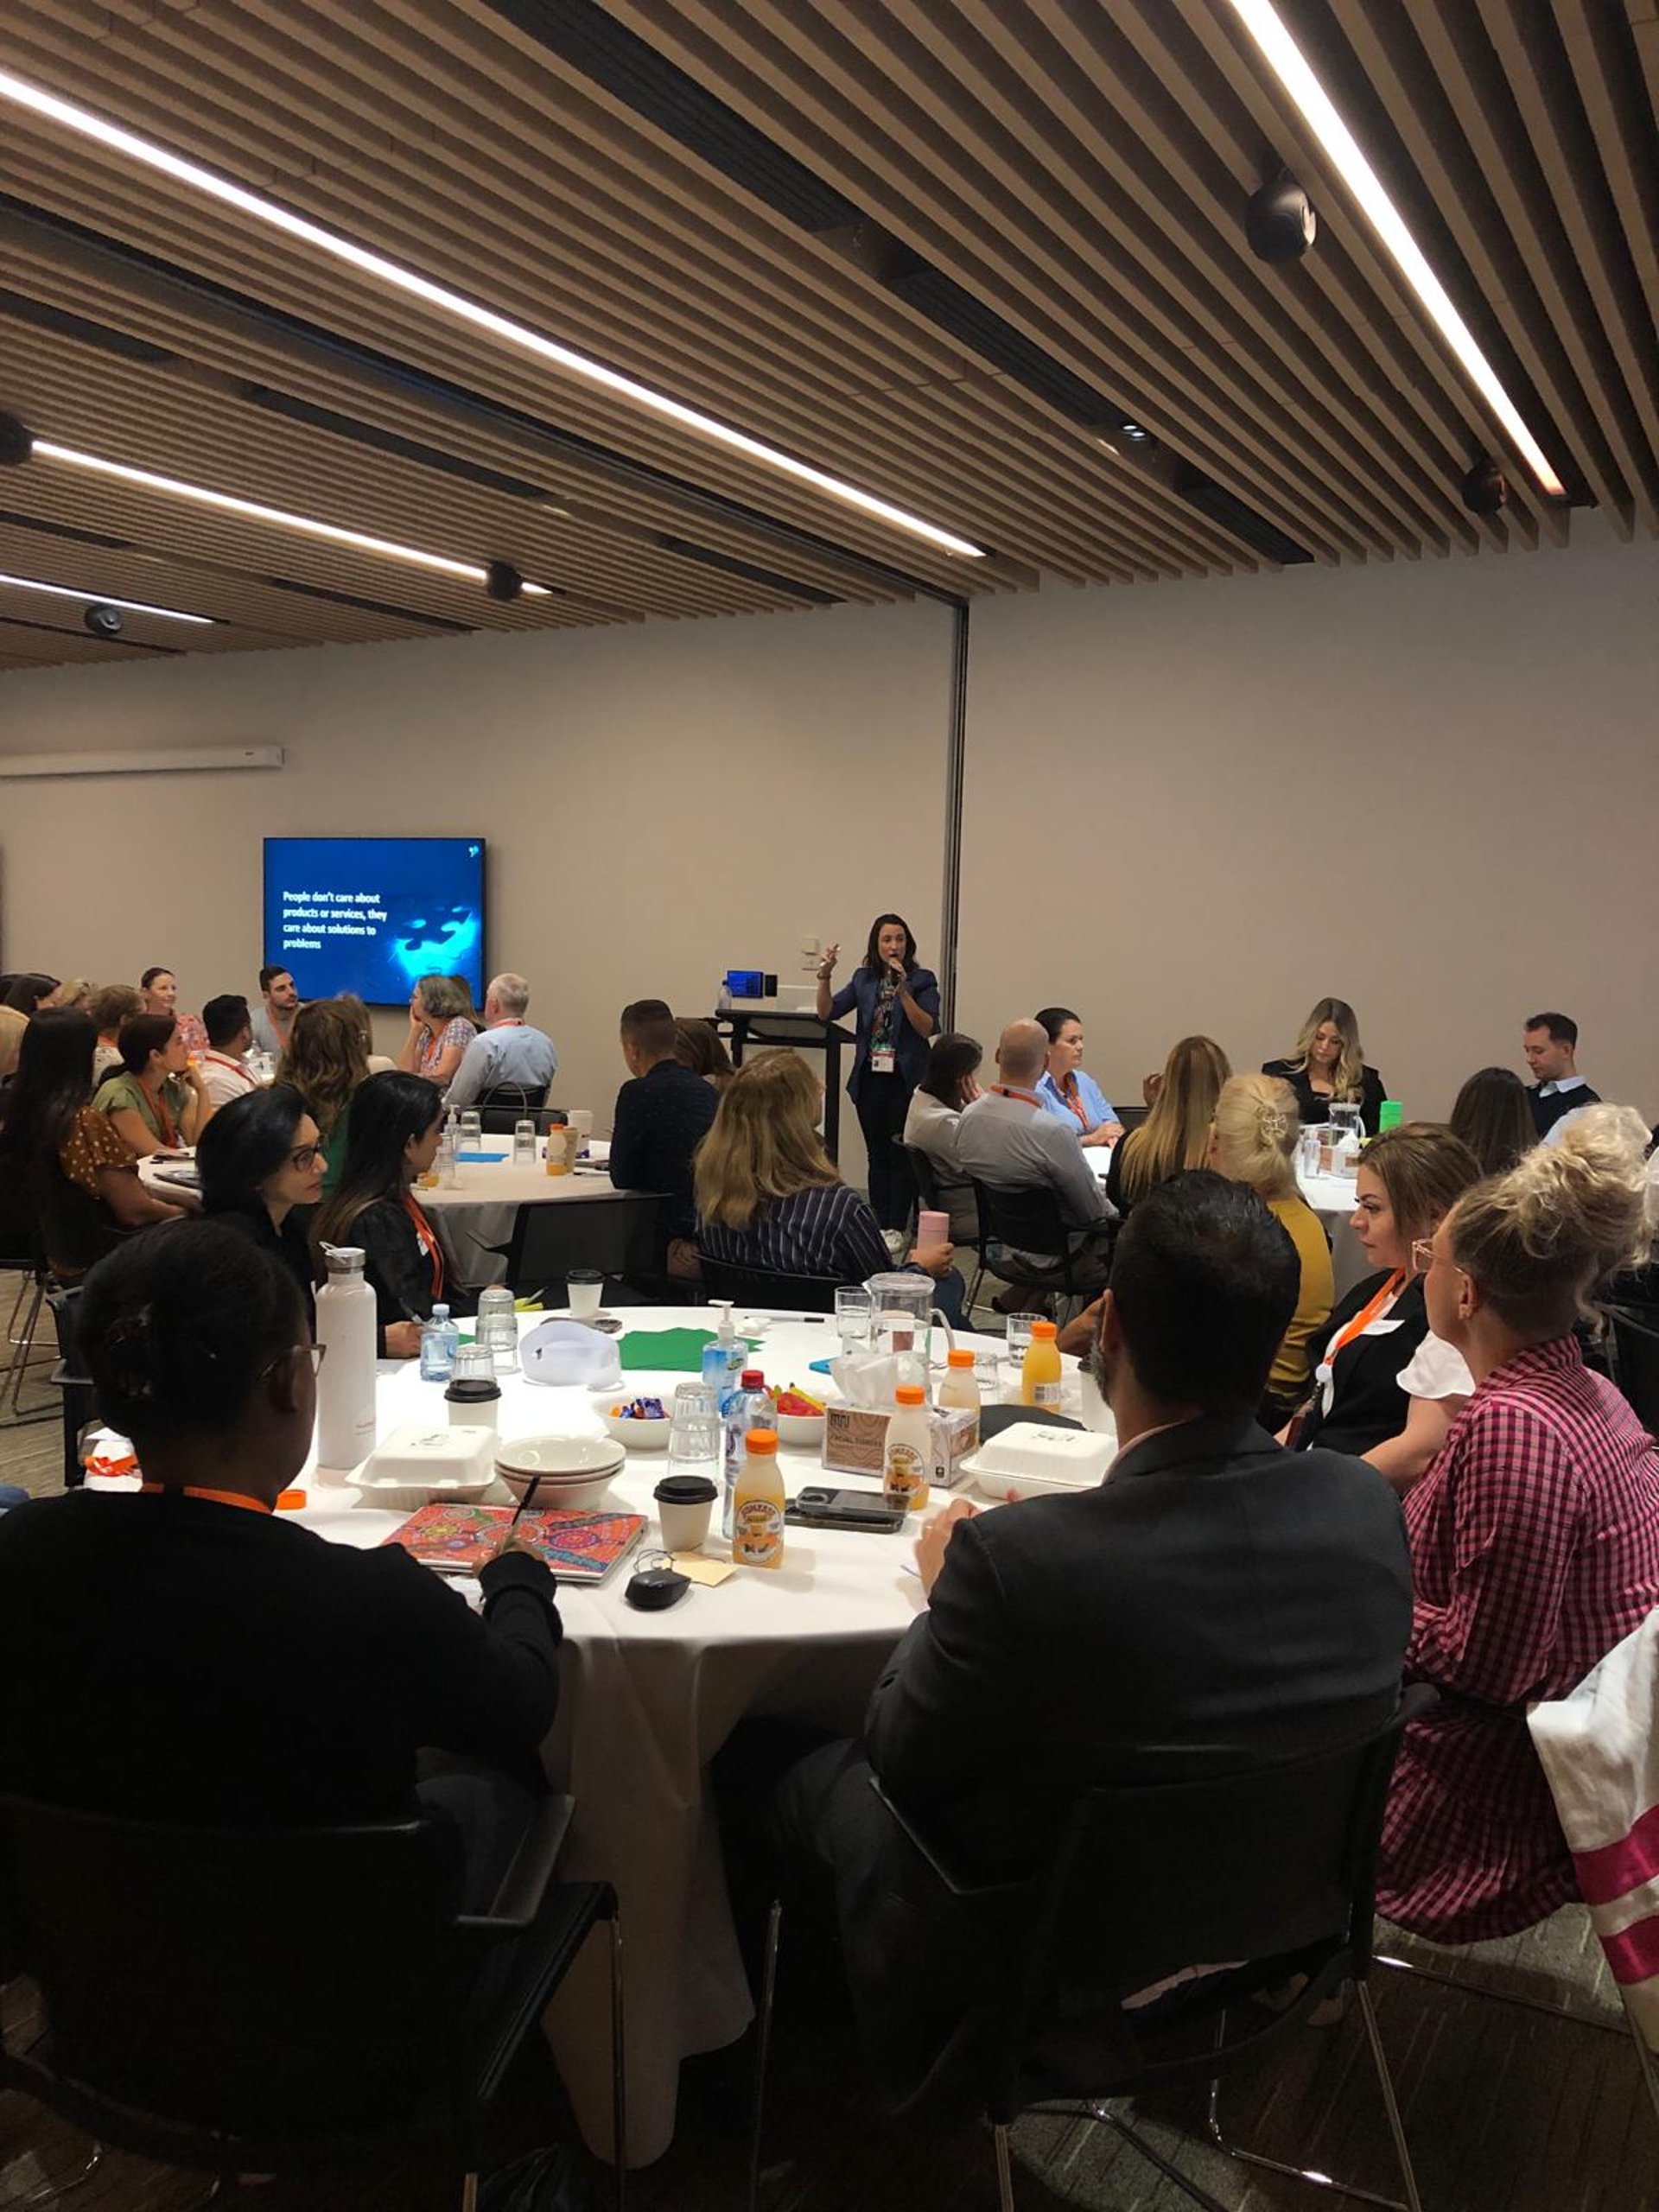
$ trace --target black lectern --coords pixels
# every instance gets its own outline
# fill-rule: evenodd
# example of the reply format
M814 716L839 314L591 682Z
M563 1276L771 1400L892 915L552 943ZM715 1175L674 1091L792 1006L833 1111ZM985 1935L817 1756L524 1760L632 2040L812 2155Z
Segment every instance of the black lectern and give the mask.
M822 1052L825 1056L823 1133L828 1155L838 1164L838 1128L842 1085L841 1071L842 1046L856 1044L854 1032L832 1023L821 1021L813 1014L739 1007L711 1016L719 1033L728 1040L734 1064L741 1065L747 1046L785 1046L806 1052Z

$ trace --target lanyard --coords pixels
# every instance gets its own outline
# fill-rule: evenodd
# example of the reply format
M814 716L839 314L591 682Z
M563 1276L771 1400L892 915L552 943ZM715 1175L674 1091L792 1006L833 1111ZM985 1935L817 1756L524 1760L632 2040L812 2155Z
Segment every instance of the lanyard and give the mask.
M245 1494L194 1486L185 1486L176 1494L251 1510L269 1515L273 1510L263 1502ZM147 1481L142 1484L140 1494L156 1496L167 1495L168 1485Z
M1042 1100L1033 1092L1001 1084L994 1084L988 1087L993 1094L1009 1098L1020 1100L1040 1109Z
M1077 1118L1084 1133L1088 1134L1090 1127L1087 1109L1082 1100L1075 1072L1071 1072L1057 1086L1061 1101Z
M410 1218L421 1245L430 1262L432 1294L435 1300L441 1297L444 1285L444 1271L442 1249L431 1224L410 1194L404 1193L404 1205Z
M1324 1359L1326 1366L1333 1364L1337 1355L1349 1342L1364 1332L1370 1324L1392 1305L1405 1287L1408 1279L1403 1270L1395 1270L1364 1308L1350 1321L1330 1344Z
M156 1095L152 1103L159 1124L158 1135L163 1146L169 1148L177 1147L179 1141L177 1128L173 1122L166 1103L164 1077L162 1088Z

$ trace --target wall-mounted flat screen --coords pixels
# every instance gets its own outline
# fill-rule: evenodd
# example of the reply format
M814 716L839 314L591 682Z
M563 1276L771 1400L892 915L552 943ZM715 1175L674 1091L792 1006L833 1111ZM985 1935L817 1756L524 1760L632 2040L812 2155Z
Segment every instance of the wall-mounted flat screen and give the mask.
M418 977L432 972L464 976L480 1005L485 989L485 841L481 838L267 838L264 842L264 937L265 962L290 969L302 1001L353 992L372 1006L404 1002Z

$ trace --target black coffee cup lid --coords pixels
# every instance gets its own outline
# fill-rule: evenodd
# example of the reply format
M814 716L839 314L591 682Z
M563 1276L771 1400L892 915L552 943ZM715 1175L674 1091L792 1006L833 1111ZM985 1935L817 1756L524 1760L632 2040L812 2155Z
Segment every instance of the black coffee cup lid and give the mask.
M656 1502L674 1504L697 1504L714 1502L718 1494L715 1485L709 1478L694 1475L677 1475L662 1478L656 1485L653 1494Z
M489 1377L470 1376L453 1381L448 1385L444 1395L447 1401L460 1403L474 1403L500 1397L499 1385Z

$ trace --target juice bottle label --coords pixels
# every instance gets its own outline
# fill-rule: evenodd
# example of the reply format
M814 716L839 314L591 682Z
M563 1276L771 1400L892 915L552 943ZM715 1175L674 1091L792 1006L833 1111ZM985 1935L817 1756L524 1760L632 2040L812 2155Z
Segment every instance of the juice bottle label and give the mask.
M925 1455L914 1446L902 1442L888 1446L884 1471L884 1502L891 1508L906 1511L918 1510L926 1504L929 1492L929 1471Z
M1032 1402L1037 1407L1058 1410L1063 1404L1064 1387L1062 1378L1057 1377L1051 1381L1039 1381L1033 1383L1032 1390Z
M734 1510L733 1556L734 1563L765 1567L776 1567L781 1564L785 1536L785 1522L782 1507L772 1499L750 1497L739 1502Z

